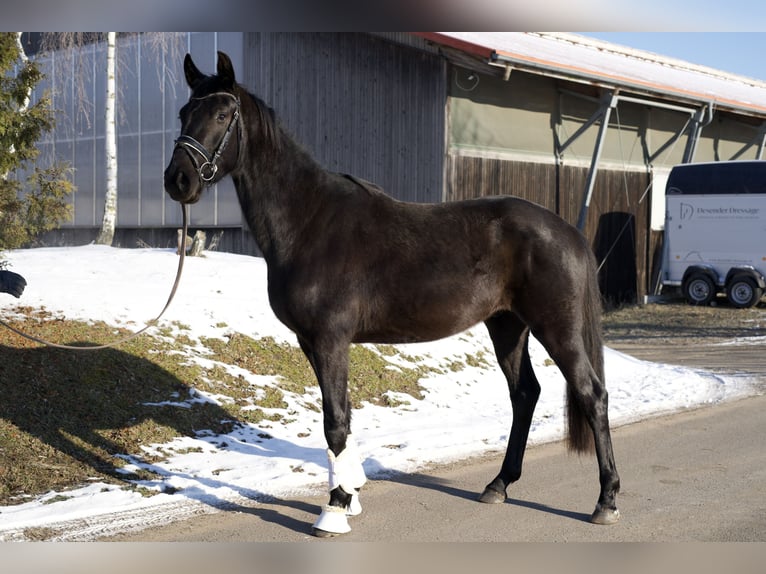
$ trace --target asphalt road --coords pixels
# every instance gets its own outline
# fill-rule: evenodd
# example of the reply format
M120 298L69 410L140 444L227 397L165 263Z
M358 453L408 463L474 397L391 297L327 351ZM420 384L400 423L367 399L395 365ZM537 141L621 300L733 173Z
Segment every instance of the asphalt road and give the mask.
M528 449L523 478L509 489L510 500L500 505L486 505L475 502L484 485L496 474L502 455L435 468L423 473L367 482L362 494L363 514L351 519L352 533L328 541L311 537L310 527L326 497L297 498L249 504L136 533L113 536L110 540L153 541L285 541L314 541L323 545L343 541L385 542L626 541L766 541L766 449L763 445L766 428L766 395L657 418L614 429L612 437L623 489L617 500L623 519L615 526L594 526L587 521L598 495L596 459L568 454L562 442Z

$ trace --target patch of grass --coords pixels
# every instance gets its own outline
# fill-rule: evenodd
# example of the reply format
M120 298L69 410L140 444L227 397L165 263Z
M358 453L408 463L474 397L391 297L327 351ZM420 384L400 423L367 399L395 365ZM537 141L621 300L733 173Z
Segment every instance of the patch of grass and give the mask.
M140 486L131 485L125 489L135 492L139 494L145 498L150 498L160 493L160 491ZM178 491L178 489L168 488L161 492L168 494L171 494Z
M183 400L189 397L194 386L202 383L204 371L196 366L184 364L172 352L176 347L156 337L142 336L117 349L80 352L43 347L20 338L5 329L0 329L0 483L0 504L14 504L50 490L61 491L84 484L94 477L109 483L125 484L125 476L118 471L125 463L115 455L128 454L140 459L143 455L142 446L165 442L179 436L194 436L199 428L221 433L231 431L237 419L232 412L211 403L194 403L185 408L147 404ZM13 325L36 336L63 343L112 341L123 333L106 324L52 319L47 314L27 310L29 320Z
M490 364L486 358L484 351L480 350L475 354L465 354L465 361L467 365L472 367L479 368L486 368L490 366Z
M180 322L181 321L173 321L172 324L176 329L185 331L189 331L191 330L191 326Z
M288 392L299 396L306 395L309 388L317 386L316 378L306 358L299 348L285 343L280 343L269 337L256 339L237 333L228 336L227 340L204 338L200 341L212 352L212 359L224 363L237 365L255 374L278 377L278 389L271 389L270 401L278 401L281 393ZM352 345L349 354L349 387L353 408L360 408L364 402L388 405L387 391L393 391L409 394L417 398L422 397L419 379L435 370L424 367L411 368L395 367L385 359L385 355L392 356L391 346L385 346L381 353L362 345ZM267 408L268 400L257 403ZM283 408L287 405L279 405L271 408Z
M317 412L321 407L314 374L299 348L267 338L257 340L235 332L226 339L193 339L176 331L189 328L179 323L172 329L161 329L132 340L115 349L81 352L42 347L0 328L0 505L16 504L50 491L64 492L96 480L135 489L130 480L155 480L159 477L147 471L124 472L126 460L151 463L163 460L175 452L144 448L183 436L196 437L202 430L221 435L244 423L286 423L295 421L300 413L288 409L288 393L296 405ZM436 369L395 366L385 358L399 354L393 347L352 346L350 353L350 395L355 409L366 403L388 406L407 404L400 394L421 397L420 378ZM128 333L103 323L75 321L53 316L47 310L21 307L12 310L25 316L26 320L10 321L14 326L38 337L65 344L97 344L112 341ZM254 374L275 377L255 384L244 376L233 374L225 365L234 365ZM189 356L200 352L200 344L209 352L203 358L214 361L210 367L195 363ZM194 401L199 392L220 398L217 403Z
M365 346L359 345L352 345L350 349L349 362L349 387L352 406L359 409L365 401L373 404L389 406L397 406L401 403L394 404L387 393L393 391L406 394L418 399L422 398L422 389L418 381L434 370L427 367L406 368L400 366L394 367L380 354Z
M46 500L42 503L45 505L53 504L57 502L60 502L68 500L72 498L73 497L62 495L56 495Z
M315 377L305 357L299 348L283 343L279 343L270 337L255 339L239 333L230 333L225 340L212 338L201 338L201 343L212 352L210 358L225 364L235 365L257 375L280 377L279 390L301 395L306 394L306 388L316 384ZM227 384L239 385L227 380ZM242 384L247 384L243 378Z
M460 361L454 360L447 363L446 368L450 371L454 373L462 371L465 367L465 363L464 363Z

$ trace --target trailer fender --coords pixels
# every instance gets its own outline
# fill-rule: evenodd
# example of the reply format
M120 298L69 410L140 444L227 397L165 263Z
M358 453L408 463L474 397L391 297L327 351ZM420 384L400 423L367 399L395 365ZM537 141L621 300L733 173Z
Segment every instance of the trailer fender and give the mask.
M766 280L762 274L752 266L740 266L736 267L732 267L727 274L725 283L728 285L732 278L737 275L745 275L753 278L761 289L766 289Z

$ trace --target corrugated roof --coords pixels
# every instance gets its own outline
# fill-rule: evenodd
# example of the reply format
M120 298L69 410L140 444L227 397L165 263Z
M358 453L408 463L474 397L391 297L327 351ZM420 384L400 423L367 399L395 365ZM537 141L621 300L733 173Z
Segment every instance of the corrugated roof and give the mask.
M766 82L741 76L644 51L633 49L575 34L514 32L444 32L440 33L416 33L421 37L485 60L489 64L508 65L521 70L563 77L569 80L628 90L632 92L662 98L705 104L712 101L717 108L766 118Z

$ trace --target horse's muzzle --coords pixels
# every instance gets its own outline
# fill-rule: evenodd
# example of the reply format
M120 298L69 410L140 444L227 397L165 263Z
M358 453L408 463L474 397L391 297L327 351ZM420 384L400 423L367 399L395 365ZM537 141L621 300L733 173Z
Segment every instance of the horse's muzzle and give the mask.
M183 169L178 169L172 164L164 171L164 186L165 190L170 196L174 200L184 204L192 204L197 202L200 198L202 189L197 181L196 174L194 178L190 178Z

